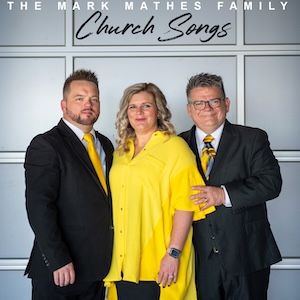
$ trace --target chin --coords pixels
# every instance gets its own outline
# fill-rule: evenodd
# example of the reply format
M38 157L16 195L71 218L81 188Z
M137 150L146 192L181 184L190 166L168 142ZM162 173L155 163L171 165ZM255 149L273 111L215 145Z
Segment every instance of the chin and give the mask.
M97 118L92 118L94 119L89 119L83 120L81 119L79 123L82 125L93 125L97 120Z

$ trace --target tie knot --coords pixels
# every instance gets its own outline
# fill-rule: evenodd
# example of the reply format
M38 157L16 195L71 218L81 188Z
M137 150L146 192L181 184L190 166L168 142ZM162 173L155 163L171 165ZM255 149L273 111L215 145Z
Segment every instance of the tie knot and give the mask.
M91 133L85 133L83 138L86 142L91 143L89 142L93 142L93 137Z
M204 143L211 143L214 139L214 137L210 135L207 135L203 140Z

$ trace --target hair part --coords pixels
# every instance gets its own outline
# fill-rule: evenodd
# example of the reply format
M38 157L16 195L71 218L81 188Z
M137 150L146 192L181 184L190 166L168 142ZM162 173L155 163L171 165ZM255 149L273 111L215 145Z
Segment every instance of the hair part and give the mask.
M160 131L165 131L167 135L175 134L175 130L174 127L170 121L172 115L170 111L167 106L167 101L164 95L160 89L156 85L152 83L136 83L126 88L121 99L116 121L115 125L118 133L117 144L117 149L121 154L129 151L128 144L128 139L136 136L134 129L130 125L127 112L129 103L133 95L134 95L140 92L146 92L152 95L155 103L158 110L158 115L157 126Z
M202 87L215 87L219 88L224 99L226 96L223 81L221 76L216 75L208 73L201 73L191 77L188 82L186 89L186 94L188 102L189 100L190 94L192 89Z
M69 92L71 83L74 81L81 80L87 81L95 83L95 84L99 93L98 80L96 73L91 71L92 70L80 69L75 71L71 74L69 76L65 81L63 88L63 98L66 99L67 95Z

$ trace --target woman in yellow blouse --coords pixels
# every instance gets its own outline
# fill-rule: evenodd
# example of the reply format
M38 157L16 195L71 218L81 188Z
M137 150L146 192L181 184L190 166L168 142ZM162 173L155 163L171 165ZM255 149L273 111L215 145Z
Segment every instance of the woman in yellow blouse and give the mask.
M212 212L214 207L203 211L189 199L191 192L190 186L203 184L197 169L194 155L184 140L176 136L174 128L170 121L171 116L165 97L159 88L151 83L138 83L127 88L122 97L116 123L119 137L110 174L110 184L113 202L114 237L113 256L110 271L104 281L109 288L108 299L131 300L139 299L148 300L184 300L196 300L196 292L194 278L194 251L192 245L192 232L191 225L192 221L204 218L206 214Z

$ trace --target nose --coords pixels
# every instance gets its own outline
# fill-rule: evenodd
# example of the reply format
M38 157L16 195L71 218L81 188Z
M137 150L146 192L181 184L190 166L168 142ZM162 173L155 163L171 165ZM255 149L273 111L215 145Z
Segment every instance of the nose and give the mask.
M88 97L85 99L84 106L86 106L91 107L92 105L92 99Z
M205 107L202 109L205 110L208 108L208 110L212 110L213 108L210 106L209 101L205 101L204 104L205 102Z
M143 107L141 106L137 107L136 108L136 112L139 113L143 113Z

